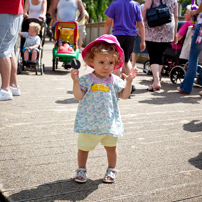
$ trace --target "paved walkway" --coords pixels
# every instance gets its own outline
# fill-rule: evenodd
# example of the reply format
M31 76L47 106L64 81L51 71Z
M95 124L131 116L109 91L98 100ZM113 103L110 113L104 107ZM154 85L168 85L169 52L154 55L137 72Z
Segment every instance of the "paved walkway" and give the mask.
M0 102L0 190L9 202L16 201L20 202L31 201L43 202L76 201L121 201L154 202L175 201L198 202L202 201L202 99L198 94L200 89L195 87L191 95L182 95L176 92L176 86L172 85L167 77L162 78L162 89L157 92L148 92L144 89L151 83L152 77L142 72L142 65L138 65L139 74L134 83L137 89L130 99L119 101L120 108L125 129L125 136L119 139L118 152L118 162L117 169L120 169L115 184L103 184L102 180L107 166L107 161L105 152L101 145L89 154L88 165L88 180L86 184L78 184L74 182L74 171L77 167L77 161L76 157L77 149L76 142L77 136L73 131L73 125L78 103L73 97L72 90L72 82L69 71L60 66L56 72L51 71L53 42L47 41L44 47L44 54L43 61L46 67L46 73L42 76L30 71L24 72L17 77L23 94L10 101ZM81 74L86 74L92 70L82 63Z

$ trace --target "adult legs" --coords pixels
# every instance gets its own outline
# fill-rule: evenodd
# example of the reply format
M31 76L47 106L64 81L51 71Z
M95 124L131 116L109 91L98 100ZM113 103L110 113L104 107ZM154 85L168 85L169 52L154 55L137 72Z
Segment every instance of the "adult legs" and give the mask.
M153 77L153 82L152 87L153 89L157 88L157 89L161 87L160 80L160 75L162 67L162 65L156 64L152 64L151 66Z
M15 88L19 87L18 86L17 81L17 60L15 55L14 53L10 59L11 61L11 67L10 82L10 86L14 87Z
M189 59L187 71L185 76L184 80L180 86L180 89L187 92L191 92L193 87L194 79L196 75L197 66L198 62L198 58L200 53L202 49L202 43L198 44L195 42L197 38L198 34L200 30L201 24L198 24L196 28L192 39L190 51L189 55Z
M201 71L197 79L197 81L201 86L202 84L202 71Z
M81 39L79 39L78 42L78 47L80 51L83 43L83 40Z
M138 54L133 52L132 55L132 67L135 67L136 63L137 57Z
M11 75L11 59L8 57L0 57L0 70L2 83L1 88L6 91L9 91L10 88L9 87Z

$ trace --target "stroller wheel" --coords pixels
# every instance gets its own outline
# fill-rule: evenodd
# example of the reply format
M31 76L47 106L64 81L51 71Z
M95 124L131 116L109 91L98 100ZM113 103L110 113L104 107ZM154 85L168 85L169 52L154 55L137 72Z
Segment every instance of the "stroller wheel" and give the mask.
M150 63L150 60L148 60L144 63L143 72L149 75L153 75L152 74Z
M52 62L52 70L55 71L55 59L53 59Z
M182 83L184 79L186 72L184 68L180 66L175 66L171 69L170 74L170 79L172 83L178 85Z

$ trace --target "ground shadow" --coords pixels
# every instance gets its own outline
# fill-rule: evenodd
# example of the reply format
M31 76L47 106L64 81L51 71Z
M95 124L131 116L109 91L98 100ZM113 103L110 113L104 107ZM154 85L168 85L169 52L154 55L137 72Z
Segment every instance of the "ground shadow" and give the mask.
M26 190L24 190L18 193L12 195L8 197L9 202L10 201L34 201L45 200L51 202L58 200L74 201L78 201L85 200L86 197L93 192L98 189L100 183L101 184L102 183L102 179L96 180L90 180L89 178L87 182L83 184L79 184L74 181L74 179L69 179L71 180L63 180L50 183L41 185L34 189Z
M198 96L198 92L199 91L195 92L194 88L192 93L188 95L179 93L177 90L177 85L174 85L170 83L162 82L161 81L162 87L159 91L151 92L147 91L148 86L151 85L152 82L148 80L143 80L139 83L142 85L144 85L146 86L144 90L142 89L137 90L136 89L135 94L149 93L153 95L154 97L146 99L139 101L140 103L144 103L157 105L162 104L168 104L185 103L200 104L201 100L201 98L202 97ZM197 97L195 96L197 93Z
M74 98L68 98L70 99L61 100L57 100L56 103L59 104L74 104L75 102L75 104L80 102Z
M188 123L183 125L183 129L190 132L201 132L202 130L202 122L201 122L198 120L194 120Z
M52 67L46 67L46 69L44 73L44 74L49 75L55 75L60 76L61 74L61 76L70 74L70 69L68 69L68 70L61 66L59 66L58 69L57 68L54 72L52 69Z
M202 170L202 152L198 154L199 155L193 158L189 159L189 163L196 167L197 168Z

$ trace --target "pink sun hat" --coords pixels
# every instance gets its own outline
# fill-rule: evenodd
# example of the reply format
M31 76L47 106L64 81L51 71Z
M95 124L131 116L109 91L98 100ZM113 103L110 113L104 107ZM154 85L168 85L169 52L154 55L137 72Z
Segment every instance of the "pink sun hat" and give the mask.
M116 47L117 51L119 54L120 59L120 63L116 68L116 70L121 68L123 66L124 62L124 53L122 48L121 48L119 43L116 37L112 35L104 34L106 35L103 35L96 39L92 42L90 43L83 49L82 54L83 59L86 64L92 68L93 68L90 64L90 62L88 58L86 57L88 52L90 52L91 47L96 43L102 41L104 41L110 44L114 44Z

